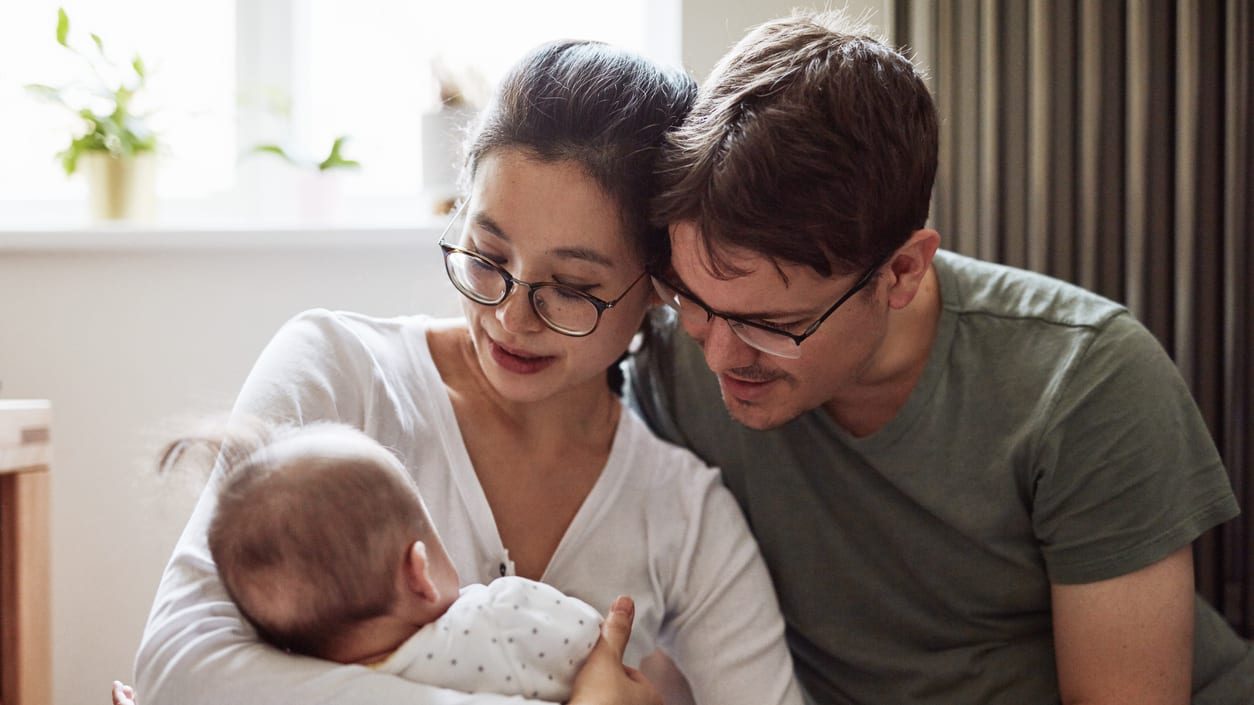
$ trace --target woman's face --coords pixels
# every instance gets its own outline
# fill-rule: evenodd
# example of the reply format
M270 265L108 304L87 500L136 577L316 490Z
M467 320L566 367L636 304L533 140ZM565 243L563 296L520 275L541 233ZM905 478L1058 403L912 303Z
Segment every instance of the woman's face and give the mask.
M644 264L630 244L615 202L577 163L568 161L543 162L518 149L496 149L485 155L478 165L460 234L449 232L446 240L487 257L519 280L532 283L557 282L588 293L606 302L628 293L612 308L604 311L594 332L584 337L570 337L551 330L533 311L526 286L517 285L502 304L487 307L463 298L463 306L476 356L487 379L502 396L518 402L539 401L588 384L604 385L605 370L622 354L640 325L652 293L646 279L638 281Z

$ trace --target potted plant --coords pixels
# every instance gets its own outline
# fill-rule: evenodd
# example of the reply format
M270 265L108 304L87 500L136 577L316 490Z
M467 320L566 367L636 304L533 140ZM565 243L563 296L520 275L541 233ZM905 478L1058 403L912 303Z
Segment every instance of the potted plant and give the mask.
M467 66L456 67L437 56L431 66L438 92L438 102L435 108L424 112L420 118L423 189L431 200L433 212L438 215L449 214L455 206L462 163L464 157L462 143L469 127L476 118L486 90L486 85L480 73Z
M321 159L301 155L291 149L275 144L260 144L251 149L252 154L273 154L299 170L302 176L297 183L297 203L301 220L314 223L333 221L339 217L340 203L340 185L337 176L345 170L361 168L359 162L344 156L343 151L349 139L349 135L341 135L335 138L327 155Z
M152 220L155 200L155 155L159 142L148 124L150 116L133 111L134 100L147 84L147 71L143 61L137 53L128 64L118 64L107 56L102 38L90 33L93 49L86 53L69 42L70 21L64 9L59 7L56 29L56 43L83 59L93 75L90 83L74 83L57 87L40 84L26 85L27 90L36 96L63 106L81 118L81 130L57 156L67 176L82 168L87 174L93 215L102 220Z

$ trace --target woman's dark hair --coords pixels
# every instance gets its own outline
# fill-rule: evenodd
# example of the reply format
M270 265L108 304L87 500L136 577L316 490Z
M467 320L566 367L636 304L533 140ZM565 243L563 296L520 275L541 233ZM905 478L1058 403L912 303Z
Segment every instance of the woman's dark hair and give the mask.
M633 246L644 257L651 233L648 207L655 190L653 172L666 133L681 122L696 97L696 82L682 70L665 67L626 50L594 41L555 41L538 46L517 62L503 79L471 137L467 152L467 176L471 179L483 158L495 148L520 148L541 161L571 161L579 164L616 203Z
M467 150L466 177L470 180L484 157L494 149L517 148L545 162L567 161L577 163L615 202L631 245L646 263L655 258L650 249L665 232L651 224L648 207L656 193L654 171L667 133L683 121L697 94L696 81L682 70L662 66L629 51L595 41L557 41L538 46L516 63L503 79L471 137ZM615 394L621 390L622 378L618 363L608 369L608 382Z

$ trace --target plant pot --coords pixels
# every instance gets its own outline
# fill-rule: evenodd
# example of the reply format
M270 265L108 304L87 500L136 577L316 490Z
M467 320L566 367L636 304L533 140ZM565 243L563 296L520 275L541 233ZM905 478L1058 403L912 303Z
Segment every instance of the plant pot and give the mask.
M155 155L146 153L127 158L116 158L104 152L91 152L80 156L79 166L86 174L88 183L91 217L97 221L125 221L143 223L150 223L155 219L156 161Z
M451 210L458 191L457 186L461 168L462 155L462 143L467 129L477 117L477 111L467 105L452 105L444 104L437 110L425 113L421 117L421 159L423 187L431 199L433 210L437 215L445 215Z
M336 170L323 171L302 169L297 179L297 213L299 222L304 225L331 225L341 220L342 214L343 188L341 176Z

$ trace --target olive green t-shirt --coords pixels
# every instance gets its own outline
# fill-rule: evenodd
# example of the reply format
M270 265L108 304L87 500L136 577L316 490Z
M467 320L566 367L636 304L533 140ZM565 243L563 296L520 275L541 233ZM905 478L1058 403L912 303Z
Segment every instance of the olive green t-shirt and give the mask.
M1057 280L941 251L935 261L943 304L937 335L921 380L895 418L871 437L855 438L818 409L768 432L748 429L730 419L699 349L684 333L665 327L628 369L629 394L655 431L719 466L754 530L778 591L799 678L816 703L915 703L1032 705L1059 702L1051 629L1050 584L1099 581L1147 567L1238 512L1227 474L1187 387L1158 342L1122 306ZM1194 703L1254 704L1254 653L1207 604L1197 600Z

